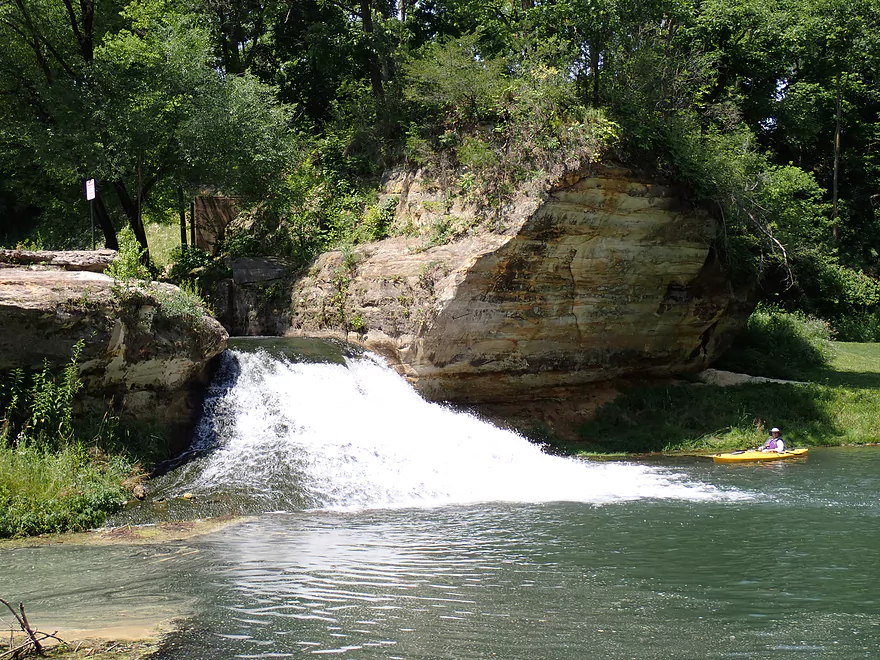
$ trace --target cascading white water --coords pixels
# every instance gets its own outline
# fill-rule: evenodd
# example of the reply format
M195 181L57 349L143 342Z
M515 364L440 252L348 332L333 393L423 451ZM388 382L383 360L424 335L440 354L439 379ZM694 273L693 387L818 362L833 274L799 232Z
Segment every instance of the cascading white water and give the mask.
M196 449L216 446L202 461L196 476L179 481L173 489L205 493L232 491L261 502L263 510L301 508L355 509L445 505L484 502L530 502L571 501L597 504L642 498L711 499L738 496L704 484L686 481L682 476L654 466L620 463L595 463L549 455L514 432L502 430L471 415L423 400L405 380L372 355L346 358L347 364L295 363L265 353L230 350L197 432Z

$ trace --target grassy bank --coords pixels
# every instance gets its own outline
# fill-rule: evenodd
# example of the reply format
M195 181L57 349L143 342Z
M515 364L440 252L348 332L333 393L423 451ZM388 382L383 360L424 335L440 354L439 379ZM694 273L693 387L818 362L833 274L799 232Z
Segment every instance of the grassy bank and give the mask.
M109 410L105 413L77 410L76 396L81 388L77 362L82 347L81 343L74 347L69 363L59 373L48 365L33 375L16 370L0 377L0 539L89 529L100 525L132 495L132 491L145 477L142 467L168 455L168 444L160 429L144 425L122 425Z
M579 429L584 442L567 448L577 453L633 452L743 448L759 444L766 439L770 427L779 426L790 444L801 446L856 444L880 441L880 343L865 344L832 342L824 360L804 363L782 362L787 375L795 374L808 384L751 384L723 388L689 381L662 387L637 387L626 391L611 403L599 409L596 418ZM751 375L780 376L772 370L773 360L761 359L767 367Z

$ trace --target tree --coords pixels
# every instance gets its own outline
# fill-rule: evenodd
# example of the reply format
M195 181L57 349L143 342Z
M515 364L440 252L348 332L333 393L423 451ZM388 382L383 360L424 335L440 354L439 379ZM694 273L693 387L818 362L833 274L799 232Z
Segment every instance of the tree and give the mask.
M253 194L278 179L285 162L290 124L289 112L275 101L273 91L249 76L224 75L214 67L209 33L198 16L186 13L172 0L137 0L113 4L82 0L77 8L68 0L15 1L0 6L0 106L10 121L3 127L0 142L6 160L22 174L21 190L29 188L36 199L47 194L43 180L54 186L54 194L68 199L86 177L96 177L101 195L97 209L107 245L115 245L115 232L110 216L121 211L146 252L147 242L142 219L144 205L163 185L212 186L231 192L246 191Z

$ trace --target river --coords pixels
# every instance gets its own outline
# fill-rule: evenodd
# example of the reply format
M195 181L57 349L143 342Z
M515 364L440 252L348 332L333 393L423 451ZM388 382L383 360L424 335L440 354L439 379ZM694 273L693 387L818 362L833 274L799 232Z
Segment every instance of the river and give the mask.
M215 383L195 445L204 456L156 481L153 503L130 517L167 509L167 502L214 513L233 510L254 515L243 522L207 536L163 546L48 546L0 552L0 595L27 603L32 621L42 629L98 627L148 622L173 615L185 620L163 644L157 656L171 660L335 656L350 658L503 658L560 660L590 658L871 658L880 656L880 452L875 448L812 449L806 460L760 465L718 465L698 457L598 464L550 456L517 436L460 413L422 401L403 381L371 357L328 351L315 363L268 352L238 351ZM176 500L184 491L196 495L192 501Z

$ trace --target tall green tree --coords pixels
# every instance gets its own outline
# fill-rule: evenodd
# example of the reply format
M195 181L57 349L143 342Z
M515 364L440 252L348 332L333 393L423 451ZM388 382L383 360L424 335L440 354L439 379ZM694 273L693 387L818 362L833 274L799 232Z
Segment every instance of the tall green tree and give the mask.
M275 101L273 92L249 76L224 75L215 68L208 30L202 19L171 0L135 0L128 2L102 2L83 0L75 7L70 0L18 0L0 5L0 106L8 120L0 130L0 148L6 169L18 173L17 192L44 204L47 196L72 202L84 178L97 178L100 195L97 211L107 246L116 246L113 214L122 213L145 251L147 244L143 223L143 207L163 185L211 186L230 192L256 192L278 178L285 164L290 124L289 113Z

